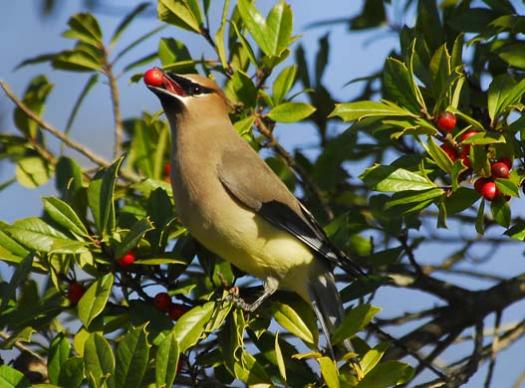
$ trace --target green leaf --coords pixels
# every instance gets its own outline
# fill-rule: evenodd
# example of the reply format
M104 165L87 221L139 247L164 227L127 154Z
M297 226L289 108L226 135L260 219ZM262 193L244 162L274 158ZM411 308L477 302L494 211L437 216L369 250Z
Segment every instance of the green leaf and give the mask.
M104 383L108 381L113 375L115 368L115 359L111 347L104 337L100 333L96 332L90 334L85 343L84 348L84 353L83 357L88 379L96 387L103 387Z
M329 117L339 116L344 121L349 121L360 120L367 117L401 117L405 116L417 118L418 117L411 112L400 107L399 106L387 101L380 102L372 101L356 101L358 102L336 104L334 110L330 113Z
M307 316L300 310L300 306L295 306L290 303L277 302L272 304L272 314L277 323L294 335L298 337L308 344L313 345L317 343L318 333L314 330L316 330L309 321Z
M175 25L183 29L199 33L202 25L200 12L200 8L195 0L159 0L157 7L158 16L159 20Z
M115 257L120 258L127 252L134 248L147 232L154 229L154 226L148 218L144 218L134 223L131 229L124 237L121 243L118 244L115 249Z
M99 233L104 238L111 234L115 226L114 192L117 175L124 157L120 157L111 166L103 170L99 171L91 181L88 190L88 202Z
M468 138L460 142L463 144L486 145L491 144L499 144L507 142L505 138L502 134L490 132L481 132Z
M119 343L116 352L115 385L119 387L141 386L146 370L148 363L150 346L147 341L146 325L144 325L133 329L127 333L123 339Z
M489 87L488 96L488 109L490 118L493 125L500 114L508 111L511 106L519 102L525 90L525 80L523 80L518 83L510 76L505 73L494 78Z
M491 209L492 215L495 221L500 225L506 228L510 227L511 217L511 210L509 204L503 197L499 197L491 203Z
M365 184L373 190L385 192L396 192L408 190L412 190L416 191L432 189L438 187L427 178L415 172L393 166L374 165L364 171L364 172L360 177Z
M475 228L478 234L482 235L484 234L485 226L485 217L484 212L485 206L485 202L486 201L482 200L478 209L475 226Z
M168 336L164 338L158 348L155 361L155 380L158 387L172 387L177 373L177 369L180 354L178 344L173 330Z
M394 386L394 385L403 384L411 380L415 370L409 365L399 361L390 360L379 364L362 379L357 386L357 388L372 388Z
M75 241L67 239L67 236L52 227L44 221L38 218L29 218L18 220L12 225L7 227L6 229L14 239L27 247L37 251L48 252L52 251L53 245L60 242L65 243Z
M182 41L171 38L161 38L159 42L158 51L158 55L160 59L163 66L172 65L179 62L192 61L192 58L190 53L186 46ZM193 62L176 69L183 73L194 73L196 72L195 68L192 63Z
M427 147L425 147L427 151L433 160L440 169L449 174L451 173L454 165L454 163L443 149L434 142L433 138L429 136L427 140Z
M266 25L266 21L251 2L250 0L239 0L237 6L240 15L244 23L254 39L264 53L270 56L273 55L273 45L272 40L274 40L274 36L270 36Z
M275 336L275 341L274 345L276 361L279 371L281 377L285 383L287 379L286 372L286 367L281 349L279 344L278 333Z
M432 188L434 189L416 191L408 190L396 193L385 204L385 210L388 210L398 206L419 202L423 202L440 197L444 195L444 191L439 188Z
M50 382L54 384L59 384L61 370L64 364L69 357L71 350L71 345L69 341L63 334L60 334L55 337L51 343L49 351L48 362L47 366L48 368L48 374Z
M17 370L6 365L0 365L0 385L4 388L28 388L30 385L29 381L25 378L24 374Z
M82 357L72 357L64 362L61 366L59 379L57 384L61 387L80 387L83 379L84 379L84 363Z
M388 348L389 348L389 343L383 342L374 347L374 348L367 351L361 359L360 364L359 362L363 375L366 376L379 362Z
M445 196L445 204L447 212L450 215L458 213L468 208L474 204L480 197L478 193L474 190L464 187L460 187L449 196Z
M293 30L293 14L290 5L286 4L283 0L277 3L269 12L266 22L266 34L268 35L270 47L270 53L266 53L271 56L280 56L283 51L289 47Z
M337 344L342 342L346 339L352 337L365 327L381 309L377 307L367 304L361 304L348 312L339 326L335 330L332 337L332 344Z
M102 64L100 58L92 53L77 47L77 49L63 51L59 53L53 58L52 65L55 69L59 69L69 71L87 72L98 71L102 70Z
M8 252L14 255L19 258L25 258L29 253L29 251L19 244L12 238L0 229L0 247L4 248Z
M40 186L48 182L51 176L51 166L42 158L35 156L31 156L20 159L16 165L16 176L18 183L24 187L32 189Z
M39 116L43 115L45 102L54 85L50 84L46 77L42 75L40 75L33 78L25 91L22 101L26 106ZM18 106L14 111L14 121L17 127L23 134L28 135L34 139L38 138L38 127L37 123L30 119Z
M225 33L225 28L227 21L230 4L230 0L225 0L224 3L223 8L220 25L215 35L214 40L216 48L217 53L223 69L227 69L228 65L228 61L225 49L224 37Z
M100 47L103 45L102 38L102 32L96 19L91 13L77 13L70 18L68 22L70 29L64 32L63 36L67 38L76 39L84 43L92 45L96 47Z
M319 363L322 376L328 388L339 388L340 386L339 379L339 375L336 364L331 358L327 357L321 357L317 359Z
M42 199L44 203L44 209L53 221L62 226L67 230L79 236L89 237L89 233L85 226L76 213L66 202L54 197L43 197Z
M102 313L111 294L114 278L112 274L108 273L94 282L86 291L78 303L78 313L80 319L86 328L88 328L91 322L101 313Z
M1 294L0 292L1 302L0 307L0 311L4 311L10 300L16 296L16 289L20 286L24 284L31 271L32 267L33 259L33 255L27 255L24 259L17 267L10 279L9 284L1 288L0 287Z
M121 22L117 27L111 39L111 44L113 45L119 40L123 33L129 26L135 18L146 10L150 5L150 3L145 2L139 4L130 12L125 16Z
M502 59L510 65L519 69L525 69L525 43L513 43L515 44L506 45L498 49L497 53L501 59Z
M250 77L245 73L239 70L234 73L229 81L227 82L225 92L228 98L235 102L245 105L247 107L254 107L256 103L257 95L257 90Z
M417 98L415 89L417 86L411 77L406 65L400 61L394 58L387 58L383 72L383 85L385 92L385 98L388 100L395 101L400 105L406 108L415 114L419 114L421 109Z
M291 66L284 68L281 72L277 77L272 87L273 101L274 105L279 105L284 99L292 87L295 81L297 72L297 65L291 65Z
M499 179L499 178L495 180L495 182L497 187L503 195L508 195L516 197L519 197L519 188L517 184L511 180L509 179Z
M311 115L317 109L306 103L286 102L275 107L268 113L268 117L275 121L279 122L283 122L287 123L299 121L304 119Z
M201 306L197 306L191 309L178 319L172 331L179 346L179 350L182 354L189 348L196 344L204 333L204 329L211 317L215 306L215 302L208 302Z

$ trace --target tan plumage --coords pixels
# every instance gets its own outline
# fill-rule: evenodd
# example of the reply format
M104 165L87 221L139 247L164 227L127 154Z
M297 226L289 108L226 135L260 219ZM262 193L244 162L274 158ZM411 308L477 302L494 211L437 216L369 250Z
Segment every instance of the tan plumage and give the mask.
M179 75L168 73L165 79L165 87L149 87L159 96L172 129L173 143L171 172L176 208L181 220L196 239L209 249L244 271L265 280L265 294L259 302L272 293L279 287L293 291L312 304L324 329L331 329L341 318L342 308L331 270L331 264L341 259L342 253L332 246L313 218L253 149L237 134L228 116L228 102L223 93L212 80L198 75Z

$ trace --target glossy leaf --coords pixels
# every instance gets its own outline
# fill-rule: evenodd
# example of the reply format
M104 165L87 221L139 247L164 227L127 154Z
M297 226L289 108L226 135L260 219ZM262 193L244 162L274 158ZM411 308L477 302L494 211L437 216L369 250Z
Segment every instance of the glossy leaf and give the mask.
M268 113L268 117L275 121L287 123L300 121L310 116L316 109L312 105L305 103L285 102L275 107Z
M163 339L158 348L155 361L155 380L158 387L172 387L177 373L177 369L180 354L177 340L173 331Z
M395 192L409 190L419 191L420 190L426 190L438 187L427 178L417 173L401 168L397 168L393 166L387 166L375 165L365 170L365 171L360 177L367 186L376 191L389 192Z
M146 327L144 326L134 328L125 335L118 345L116 351L115 386L120 387L141 386L147 368L149 357L149 352L151 345L148 344L147 339Z
M340 386L338 375L339 376L337 367L335 363L331 358L327 357L320 357L317 361L319 362L321 373L324 380L328 388L339 388Z
M275 351L276 361L279 371L281 378L286 382L287 378L286 371L286 367L285 363L279 342L278 334L276 334L275 339L275 346L274 344Z
M304 319L307 318L291 306L293 305L279 302L272 304L272 312L275 319L281 326L304 341L308 344L315 345L317 338L317 333L313 332L310 324Z
M87 329L95 317L102 313L111 294L114 278L112 274L108 273L95 281L86 291L78 303L78 310L79 318Z
M44 209L49 216L58 224L62 226L67 230L79 236L86 237L90 235L85 226L71 206L65 202L55 197L43 197L42 199L44 203Z
M0 311L3 311L6 307L11 299L15 298L17 288L24 284L28 277L32 269L33 257L32 255L27 255L24 259L16 268L8 284L0 289L0 296L1 300L0 307Z
M30 157L26 157L18 161L16 168L16 176L18 183L24 187L32 189L40 186L48 182L51 176L52 171L51 168L44 159L36 156L32 156Z
M184 352L189 348L196 344L204 333L204 329L211 317L214 309L215 303L213 302L209 302L201 306L196 306L179 318L172 331L176 340L179 345L179 352Z
M200 33L200 28L202 23L199 14L194 11L199 8L195 0L159 0L157 7L158 16L159 20L172 24L184 29L195 32Z
M293 65L287 67L283 69L277 77L272 87L273 101L274 105L281 103L294 84L297 72L297 65Z
M348 312L341 323L336 329L332 337L332 343L336 344L340 343L346 339L352 337L365 327L381 309L378 307L367 304L361 304Z
M414 373L414 369L407 364L398 361L390 360L379 364L362 379L357 386L357 388L370 388L394 386L394 385L406 383L411 379Z
M64 335L60 334L55 337L51 343L49 351L48 362L47 366L48 368L48 374L50 382L54 384L59 384L59 381L62 368L64 364L69 357L71 350L71 345L68 339Z
M90 382L96 387L103 387L103 384L109 380L113 376L115 368L115 360L113 352L107 341L100 333L96 332L90 334L85 343L83 358L87 376Z
M336 104L333 112L328 116L331 117L337 116L346 121L351 121L360 120L367 117L401 117L405 116L410 117L417 117L413 113L387 101L380 102L370 101L356 101L358 102Z
M52 251L54 244L64 242L64 243L74 241L69 239L61 232L51 226L41 219L32 217L30 218L20 219L6 229L14 239L27 247L37 251L48 252Z
M0 386L7 388L29 388L31 383L25 378L24 374L17 370L6 365L0 365Z
M115 251L115 257L120 258L127 252L133 249L144 236L147 232L154 229L154 226L148 218L145 218L134 223L132 227L122 240L122 242L117 245Z

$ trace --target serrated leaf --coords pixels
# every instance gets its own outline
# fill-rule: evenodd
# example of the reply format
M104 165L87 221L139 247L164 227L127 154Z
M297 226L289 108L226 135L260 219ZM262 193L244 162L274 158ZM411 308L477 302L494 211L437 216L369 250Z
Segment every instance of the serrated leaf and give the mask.
M296 122L304 119L311 115L316 109L311 105L306 103L286 102L275 107L268 113L268 117L274 121L288 123L292 122Z
M123 339L118 344L116 352L115 385L119 387L141 386L147 368L149 357L149 351L151 346L147 341L146 325L144 325L133 329L127 333Z
M78 310L79 318L87 329L94 318L95 318L102 313L110 296L114 280L113 274L108 273L94 282L86 291L78 303Z
M402 117L404 116L417 118L418 117L411 112L387 101L380 102L372 101L356 101L358 102L336 104L334 110L330 113L329 117L337 116L346 121L354 121L369 117Z
M84 353L83 358L88 380L94 383L95 387L102 387L104 383L113 375L115 368L115 360L112 349L106 339L100 334L100 333L96 332L90 334L85 343L84 348Z
M378 307L367 304L361 304L348 312L339 326L335 330L332 336L332 344L336 344L340 343L346 339L352 337L365 327L381 309Z
M44 209L51 219L52 219L67 230L79 236L89 237L89 233L85 226L71 206L65 202L55 197L43 197L42 199L44 203Z
M180 354L178 344L173 331L160 343L155 360L155 380L158 387L172 387L177 373L177 369Z
M207 302L205 305L194 307L179 318L172 331L179 346L179 352L184 352L189 348L196 344L203 334L204 333L204 329L211 317L215 306L215 302Z

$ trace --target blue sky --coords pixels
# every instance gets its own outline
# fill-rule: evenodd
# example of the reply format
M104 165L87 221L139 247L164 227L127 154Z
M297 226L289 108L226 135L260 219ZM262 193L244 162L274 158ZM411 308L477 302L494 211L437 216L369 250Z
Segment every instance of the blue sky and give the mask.
M59 36L66 28L67 17L80 10L78 1L63 1L60 10L53 18L41 19L32 0L3 1L0 14L0 50L2 57L0 64L0 78L8 82L17 94L21 95L31 77L44 72L55 85L44 114L45 118L59 128L64 128L70 111L87 78L82 72L77 75L53 70L47 65L32 66L12 71L21 60L44 53L62 50L72 46L72 41ZM397 44L396 37L383 31L373 33L363 32L350 34L344 25L315 29L304 29L309 24L319 20L337 18L355 14L363 2L330 0L318 1L291 0L295 16L295 32L301 34L301 42L306 48L311 63L314 58L318 39L329 31L331 47L330 61L323 80L335 97L341 100L349 100L357 94L359 85L341 86L351 79L368 75L382 67L384 59ZM99 83L87 99L74 125L72 137L110 159L113 138L111 108L109 101L109 90L105 84ZM28 190L15 185L1 193L0 220L11 222L19 218L41 214L40 196L54 194L52 185L48 184L37 190ZM414 311L429 304L427 296L401 290L383 289L373 302L382 307L384 318L400 311ZM139 83L130 85L128 75L119 79L122 96L122 109L124 117L140 114L143 110L158 111L158 101ZM131 61L155 50L158 37L168 36L183 40L194 56L198 57L209 49L203 39L173 28L168 28L133 52L124 61ZM494 380L501 387L510 386L523 367L523 340L503 354L497 365ZM524 269L522 247L514 246L498 252L496 259L480 264L475 268L501 274L517 273L518 268ZM314 129L307 125L280 125L276 131L280 140L287 148L313 143ZM154 18L140 18L127 32L121 46L159 25ZM455 248L436 243L416 252L423 262L435 262ZM11 127L12 104L0 96L0 112L8 131ZM99 20L108 37L119 22L118 16L98 15ZM511 309L504 319L518 320L523 317L523 303ZM474 231L452 225L452 230L439 233L445 236L453 236L459 233L472 236ZM13 176L13 168L4 164L0 166L0 182ZM477 387L482 385L485 373L478 373L467 386ZM259 0L259 6L267 10L274 1ZM111 3L131 6L140 2L119 0ZM487 284L469 282L462 285L474 289ZM214 1L211 20L223 2ZM364 165L350 166L351 171L356 176ZM410 16L400 22L411 23ZM521 213L524 206L517 204Z

